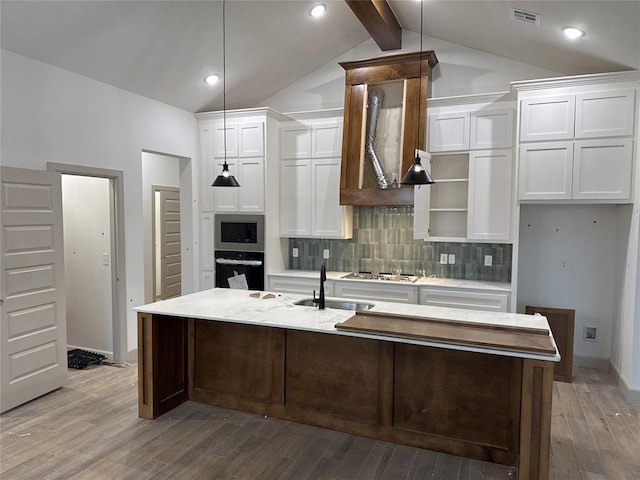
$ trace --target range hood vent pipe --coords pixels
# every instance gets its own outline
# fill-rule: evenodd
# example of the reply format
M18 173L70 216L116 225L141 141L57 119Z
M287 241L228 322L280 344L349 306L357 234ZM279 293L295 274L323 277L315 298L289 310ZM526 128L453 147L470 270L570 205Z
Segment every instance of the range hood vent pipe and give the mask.
M375 149L375 140L379 109L380 109L384 98L384 91L380 88L374 88L369 91L367 107L368 111L367 120L367 128L365 142L365 154L371 161L376 178L377 185L381 189L388 189L389 183L382 168L382 165Z

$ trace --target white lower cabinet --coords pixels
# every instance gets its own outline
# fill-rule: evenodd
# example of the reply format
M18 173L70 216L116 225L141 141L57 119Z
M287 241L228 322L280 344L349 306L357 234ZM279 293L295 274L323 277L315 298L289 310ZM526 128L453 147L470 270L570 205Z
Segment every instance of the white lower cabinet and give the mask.
M320 284L318 271L318 278L313 278L294 276L270 275L268 278L268 289L272 292L298 294L312 296L314 289L318 297ZM325 281L325 297L334 296L334 285L332 281Z
M509 308L509 301L510 295L507 291L498 293L490 292L466 291L462 290L424 287L420 287L419 298L420 305L426 305L488 311L507 312Z
M628 138L612 138L610 139L584 140L522 144L519 151L519 191L518 196L520 200L608 200L629 201L631 196L633 153L632 140Z
M356 282L349 280L345 281L334 281L334 296L341 298L361 299L375 301L375 300L392 302L407 303L413 304L417 303L417 287L414 285L400 284L396 284L384 282L377 283L373 282Z

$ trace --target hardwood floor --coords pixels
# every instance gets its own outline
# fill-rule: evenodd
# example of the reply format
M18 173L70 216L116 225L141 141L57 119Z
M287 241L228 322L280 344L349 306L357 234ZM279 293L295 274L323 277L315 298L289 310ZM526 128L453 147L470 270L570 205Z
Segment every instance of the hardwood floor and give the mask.
M191 402L184 404L154 421L137 418L137 371L135 365L124 368L103 365L89 370L70 370L70 382L68 386L15 409L0 416L0 476L3 480L20 479L228 479L233 480L256 479L342 479L346 480L397 479L515 479L515 473L507 467L399 445ZM610 375L591 369L577 368L573 384L554 382L552 433L551 480L636 480L640 479L640 406L627 403L617 390Z

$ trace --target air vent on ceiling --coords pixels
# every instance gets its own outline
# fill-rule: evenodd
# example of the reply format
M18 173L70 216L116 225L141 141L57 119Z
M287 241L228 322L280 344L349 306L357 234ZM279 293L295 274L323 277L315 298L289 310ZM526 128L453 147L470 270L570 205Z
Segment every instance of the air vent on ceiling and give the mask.
M526 23L538 25L540 24L540 15L536 13L530 12L521 9L515 8L511 8L511 19L516 20Z

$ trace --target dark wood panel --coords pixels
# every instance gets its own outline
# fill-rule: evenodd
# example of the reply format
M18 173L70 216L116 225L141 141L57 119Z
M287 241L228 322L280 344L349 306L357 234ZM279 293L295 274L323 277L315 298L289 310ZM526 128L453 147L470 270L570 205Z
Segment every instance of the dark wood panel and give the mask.
M354 316L343 322L336 324L336 328L343 330L425 340L431 340L450 344L476 346L520 353L535 353L543 355L555 355L556 351L546 330L533 329L524 327L496 325L492 324L449 320L374 312L357 312Z
M380 416L378 396L384 386L380 384L381 359L379 355L379 342L360 338L313 333L292 330L287 332L285 390L286 406L333 415L367 423L375 424Z
M514 464L518 450L518 428L522 361L516 358L423 347L399 343L395 348L394 375L394 428L436 435L484 446L490 458L499 463Z
M525 314L532 314L539 313L547 318L550 327L558 348L561 357L561 361L554 364L554 381L572 382L572 377L574 334L574 326L575 310L547 307L525 306Z
M340 205L349 205L372 206L376 205L397 206L413 206L414 202L414 187L404 187L402 188L391 188L384 190L375 188L365 189L354 188L346 189L342 189L340 193Z
M382 51L397 50L401 48L402 44L402 28L386 0L345 0L348 5Z
M159 315L138 314L139 373L140 377L139 392L139 413L141 417L154 419L187 400L187 321L183 318L157 316Z
M193 320L193 326L190 332L190 342L192 346L190 365L192 384L189 394L189 398L200 399L209 395L221 395L225 398L232 398L263 403L282 403L283 393L283 374L284 330L272 328L211 321Z

